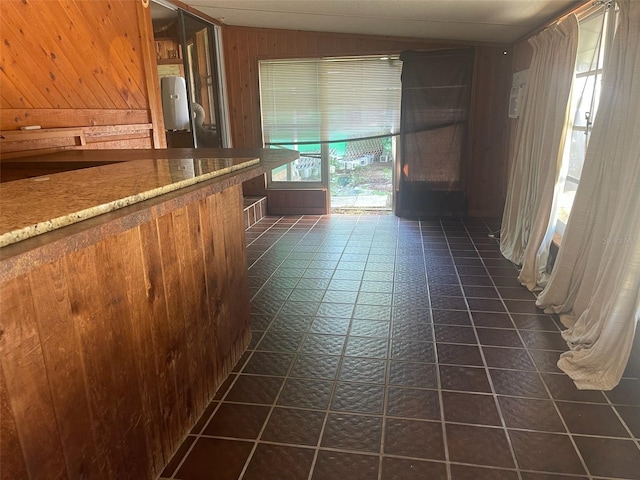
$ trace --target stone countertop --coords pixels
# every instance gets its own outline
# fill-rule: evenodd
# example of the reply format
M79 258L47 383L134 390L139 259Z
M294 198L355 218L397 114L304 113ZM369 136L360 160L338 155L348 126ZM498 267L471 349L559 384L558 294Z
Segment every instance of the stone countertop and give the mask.
M298 158L298 152L287 150L249 149L168 149L164 150L127 150L69 151L23 159L24 162L101 162L101 166L85 168L4 183L0 187L0 248L49 232L164 195L199 186L213 186L213 191L218 191L259 175Z

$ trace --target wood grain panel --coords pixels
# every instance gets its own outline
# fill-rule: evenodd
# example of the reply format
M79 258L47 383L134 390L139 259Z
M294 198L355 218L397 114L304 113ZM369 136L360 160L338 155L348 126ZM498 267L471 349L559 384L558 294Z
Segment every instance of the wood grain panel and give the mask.
M244 226L241 204L241 185L167 209L150 207L149 218L143 223L97 239L88 245L3 282L0 288L2 311L2 331L0 335L0 395L2 412L0 438L12 445L2 449L2 479L41 478L149 479L156 478L195 423L248 344L250 338Z
M45 362L34 307L34 300L31 294L28 276L21 276L2 285L0 289L0 305L2 305L2 336L0 342L0 355L4 378L6 382L10 404L26 469L30 478L41 478L60 479L65 478L65 461L60 442L55 440L60 437L50 390L48 383Z
M158 384L157 391L160 401L160 430L162 441L162 450L165 461L168 461L173 452L173 448L181 442L182 431L177 412L178 394L176 382L176 374L175 349L179 347L180 336L175 331L175 322L168 314L164 276L164 268L161 254L157 223L153 221L144 224L139 227L142 251L142 259L144 267L144 282L146 290L145 316L150 315L146 321L152 324L148 327L152 332L153 359Z
M174 368L173 386L175 390L175 402L170 411L165 413L173 417L177 425L189 424L194 413L193 385L192 380L195 373L188 357L189 350L181 346L187 346L185 327L189 321L186 310L187 299L183 297L185 290L183 283L183 273L179 262L178 251L183 246L176 244L176 234L173 230L174 222L171 214L162 217L157 220L157 226L159 234L159 245L163 274L167 315L169 319L169 348L166 359Z
M262 135L257 62L262 59L287 58L318 58L336 56L353 56L397 54L407 49L424 50L448 48L462 45L477 47L477 70L475 96L476 109L472 121L478 125L471 125L472 136L469 140L471 161L467 175L471 179L477 174L482 175L478 184L471 187L467 193L469 211L475 215L494 216L501 214L506 179L502 173L505 169L507 151L502 147L505 141L508 121L504 108L510 88L509 73L510 55L502 56L507 45L474 45L463 42L453 42L416 39L284 30L262 29L246 27L224 27L223 34L228 81L231 129L234 145L240 147L259 147L263 144Z
M139 382L143 416L141 423L145 434L145 442L148 448L149 471L160 471L171 454L170 446L163 436L162 398L160 394L161 381L158 374L155 341L157 337L157 325L168 321L162 295L156 295L155 289L150 286L148 273L145 269L145 247L140 227L117 236L114 248L121 253L123 260L123 270L121 278L122 286L127 295L127 303L129 307L130 331Z
M212 231L213 247L212 264L214 269L225 274L215 280L215 302L212 306L216 316L219 320L231 315L230 300L232 293L230 290L228 277L229 273L226 258L226 254L228 247L226 244L227 239L224 233L225 224L224 223L224 205L220 196L208 198L208 208L215 215L213 215L221 225L211 223L209 227ZM216 356L216 363L221 366L224 362L224 347L229 342L231 335L229 325L220 321L217 332L218 345Z
M57 416L69 420L60 424L60 441L65 457L66 468L70 477L96 476L100 475L100 463L97 457L97 446L92 426L92 413L88 402L84 370L73 319L72 308L69 297L63 262L57 261L40 268L37 273L33 272L29 275L29 284L34 302L34 313L37 318L54 408Z
M224 230L225 240L225 257L227 265L227 278L229 282L230 302L229 311L240 320L241 325L231 325L230 334L230 345L236 345L242 342L242 336L249 331L249 323L250 314L249 299L246 293L248 289L247 264L244 217L235 213L243 210L243 198L240 185L223 191L223 206L225 217L225 226ZM228 352L225 356L229 356Z
M190 221L187 207L171 213L174 236L176 260L179 266L179 286L181 299L184 303L182 308L187 355L184 360L188 366L189 378L186 383L194 386L186 392L184 413L188 415L186 421L193 423L197 420L194 413L204 410L206 395L203 390L204 385L196 381L200 367L200 363L204 354L199 348L199 339L203 335L202 330L207 323L206 313L199 304L202 299L200 292L204 285L198 283L202 278L196 279L194 270L200 268L195 265L200 258L202 252L196 241L193 246L190 231Z
M10 404L9 392L8 391L2 368L0 368L0 447L0 480L17 480L26 479L28 476L14 419Z
M215 370L214 356L209 354L213 343L212 327L215 321L208 306L209 290L203 233L201 214L207 215L205 208L206 202L202 200L188 205L185 212L188 234L185 239L186 248L192 252L191 268L196 323L193 330L192 343L192 355L196 360L196 370L204 373L205 383L200 385L201 389L198 393L198 398L202 406L206 406L210 400L209 393L215 389Z
M516 72L528 69L530 66L533 54L533 49L526 39L513 45L513 58L511 75ZM508 124L508 137L509 141L508 150L508 170L510 169L515 155L515 143L516 131L519 119L509 119ZM507 176L507 182L509 177Z
M0 145L4 160L68 149L145 148L151 147L152 140L150 136L152 129L152 123L139 124L98 126L28 130L15 130L3 131Z
M213 369L216 383L221 380L224 361L223 342L218 327L225 315L229 315L230 311L223 311L225 308L226 290L224 278L227 274L226 265L223 261L225 248L224 239L221 229L213 225L213 217L217 218L216 214L214 197L209 197L201 202L199 215L201 228L203 251L203 262L205 271L207 290L207 305L211 326L207 332L208 350L213 352L209 360Z
M150 123L151 119L148 110L89 109L34 109L9 108L0 110L0 124L3 130L12 130L29 125L39 125L43 128L57 128L87 126L114 125L124 125Z
M148 9L143 8L142 2L136 2L138 26L141 38L141 48L146 90L148 101L150 117L153 127L153 148L167 148L167 144L162 107L160 81L157 74L158 70L155 50L155 46L152 22Z
M298 214L323 215L329 213L329 201L327 189L315 189L313 190L268 190L267 195L267 201L268 213L271 215L287 215Z
M66 263L66 274L72 305L72 320L76 326L78 334L78 346L84 369L84 380L87 385L87 394L92 416L92 433L96 441L96 455L100 474L116 478L123 473L121 469L124 457L120 447L121 438L124 433L117 407L117 398L114 393L120 393L116 381L116 373L112 361L117 362L122 353L114 343L115 332L111 330L115 305L107 298L111 293L102 291L102 281L96 268L104 256L102 249L94 245L71 256Z
M30 0L0 2L0 28L3 38L3 52L0 61L0 130L11 130L30 125L39 125L43 128L51 128L152 123L153 128L143 133L151 142L130 142L127 147L152 146L159 148L166 147L159 92L155 54L152 46L153 38L149 8L145 9L139 1L117 0L95 0L90 2L81 0ZM92 148L113 148L113 144L105 145L97 137ZM69 146L53 144L38 147L54 151ZM104 141L131 140L126 137Z
M98 287L108 307L109 322L104 322L113 343L113 351L115 356L110 359L114 377L114 388L110 392L112 404L116 407L121 434L115 446L123 457L123 465L117 465L117 478L128 476L135 478L143 478L151 470L150 449L146 442L146 420L143 408L141 387L145 380L138 375L138 357L133 354L137 349L134 345L128 293L125 288L124 276L128 269L129 247L135 247L136 236L127 231L118 236L113 236L97 244L98 263L95 267L100 281ZM121 242L118 237L124 237ZM118 401L113 402L114 396Z
M474 76L474 89L470 121L470 152L466 186L468 209L468 215L475 216L497 217L501 215L506 195L507 177L508 131L506 127L508 120L508 93L511 86L511 52L502 48L488 47L477 47Z

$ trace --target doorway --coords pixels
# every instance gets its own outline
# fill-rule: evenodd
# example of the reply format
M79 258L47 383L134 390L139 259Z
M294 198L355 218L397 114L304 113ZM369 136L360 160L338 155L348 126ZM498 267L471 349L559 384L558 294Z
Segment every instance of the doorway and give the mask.
M216 26L178 8L173 8L151 1L151 13L153 26L159 77L161 86L162 102L168 146L172 148L190 147L201 148L220 148L229 145L224 119L221 99L224 94L221 81L219 58L219 33Z
M330 150L329 170L330 176L330 205L332 213L353 213L357 211L369 211L384 212L391 211L393 207L393 183L395 156L395 138L392 134L363 140L358 140L333 144Z

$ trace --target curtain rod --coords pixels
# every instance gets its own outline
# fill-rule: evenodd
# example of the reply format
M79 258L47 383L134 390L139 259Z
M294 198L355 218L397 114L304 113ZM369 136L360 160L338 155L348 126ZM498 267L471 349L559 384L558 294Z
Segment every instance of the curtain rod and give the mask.
M527 33L515 41L514 44L520 43L550 27L558 24L572 14L579 15L584 13L593 8L595 8L612 3L612 0L584 0L580 5L576 6L570 7L541 26Z

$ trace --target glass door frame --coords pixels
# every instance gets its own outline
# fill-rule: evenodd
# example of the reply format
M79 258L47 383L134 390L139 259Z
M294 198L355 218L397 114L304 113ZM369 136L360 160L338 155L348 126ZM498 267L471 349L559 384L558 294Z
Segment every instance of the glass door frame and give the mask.
M207 38L208 62L212 72L214 103L213 114L215 118L216 125L222 148L230 148L232 144L230 130L229 114L225 68L223 51L221 27L212 22L193 13L189 12L166 0L151 0L156 4L176 12L178 19L178 27L179 43L183 53L182 58L187 94L187 104L190 121L190 127L193 143L197 146L195 127L192 105L195 97L192 91L192 86L190 81L190 74L191 70L188 59L188 46L186 41L185 18L198 21L207 29Z

